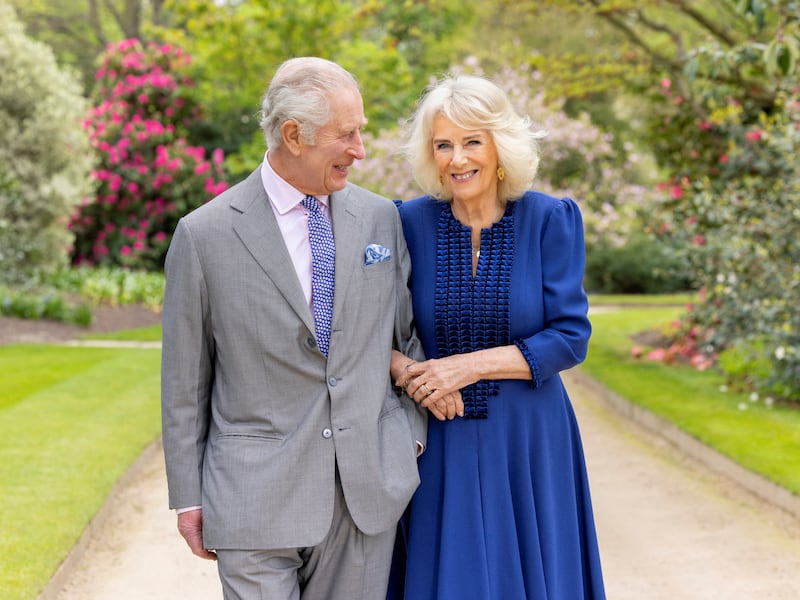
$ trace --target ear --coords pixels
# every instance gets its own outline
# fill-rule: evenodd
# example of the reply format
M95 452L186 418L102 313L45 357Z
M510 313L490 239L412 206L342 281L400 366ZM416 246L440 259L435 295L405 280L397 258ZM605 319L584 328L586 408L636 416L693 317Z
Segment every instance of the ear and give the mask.
M299 124L293 119L289 119L282 124L280 129L283 145L290 153L296 156L300 154L303 144L301 138Z

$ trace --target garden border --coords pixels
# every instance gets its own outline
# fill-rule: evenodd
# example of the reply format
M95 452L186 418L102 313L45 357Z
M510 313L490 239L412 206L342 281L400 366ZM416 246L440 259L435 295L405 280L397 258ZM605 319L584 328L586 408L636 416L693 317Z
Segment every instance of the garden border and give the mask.
M669 442L689 457L699 461L712 471L726 477L766 502L787 512L797 519L800 519L800 497L766 478L742 466L684 431L671 422L613 392L577 367L563 373L564 380L588 388L595 396L621 416Z

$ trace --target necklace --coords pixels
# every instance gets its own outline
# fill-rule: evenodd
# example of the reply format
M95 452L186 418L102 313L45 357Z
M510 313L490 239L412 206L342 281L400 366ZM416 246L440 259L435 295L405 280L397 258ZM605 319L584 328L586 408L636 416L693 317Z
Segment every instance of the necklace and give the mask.
M472 254L474 258L480 258L480 248L478 248L472 247Z

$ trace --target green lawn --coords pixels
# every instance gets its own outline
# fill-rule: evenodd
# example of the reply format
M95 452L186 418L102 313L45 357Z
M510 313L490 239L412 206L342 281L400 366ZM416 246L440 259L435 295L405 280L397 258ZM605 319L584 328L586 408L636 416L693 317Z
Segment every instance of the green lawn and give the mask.
M160 432L159 381L160 349L117 349L32 345L0 346L0 463L0 535L6 548L0 566L0 588L3 599L34 599L83 532L86 526L102 505L115 483L142 451Z
M796 494L800 494L800 408L776 403L770 406L761 398L751 398L750 394L725 391L725 380L721 373L715 370L700 372L688 366L669 366L631 356L632 341L629 336L678 317L683 309L676 307L638 307L591 314L594 329L587 360L580 368L619 395L674 423L686 432L751 470L762 475Z

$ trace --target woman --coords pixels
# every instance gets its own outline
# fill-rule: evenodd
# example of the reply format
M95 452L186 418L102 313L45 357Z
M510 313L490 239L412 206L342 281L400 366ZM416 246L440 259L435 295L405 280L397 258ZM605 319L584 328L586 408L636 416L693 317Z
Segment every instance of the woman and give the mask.
M398 205L413 265L411 286L418 331L429 360L417 363L395 354L392 365L392 377L417 401L438 411L429 422L427 446L419 461L421 481L400 529L406 548L397 551L390 596L418 600L503 600L534 599L569 600L605 598L583 452L574 412L558 373L583 361L591 331L583 287L584 244L581 214L575 202L528 190L538 167L537 133L531 131L529 121L516 113L503 91L486 79L467 76L446 79L428 89L412 119L408 154L415 178L428 195ZM460 389L464 407L452 418L452 400Z

